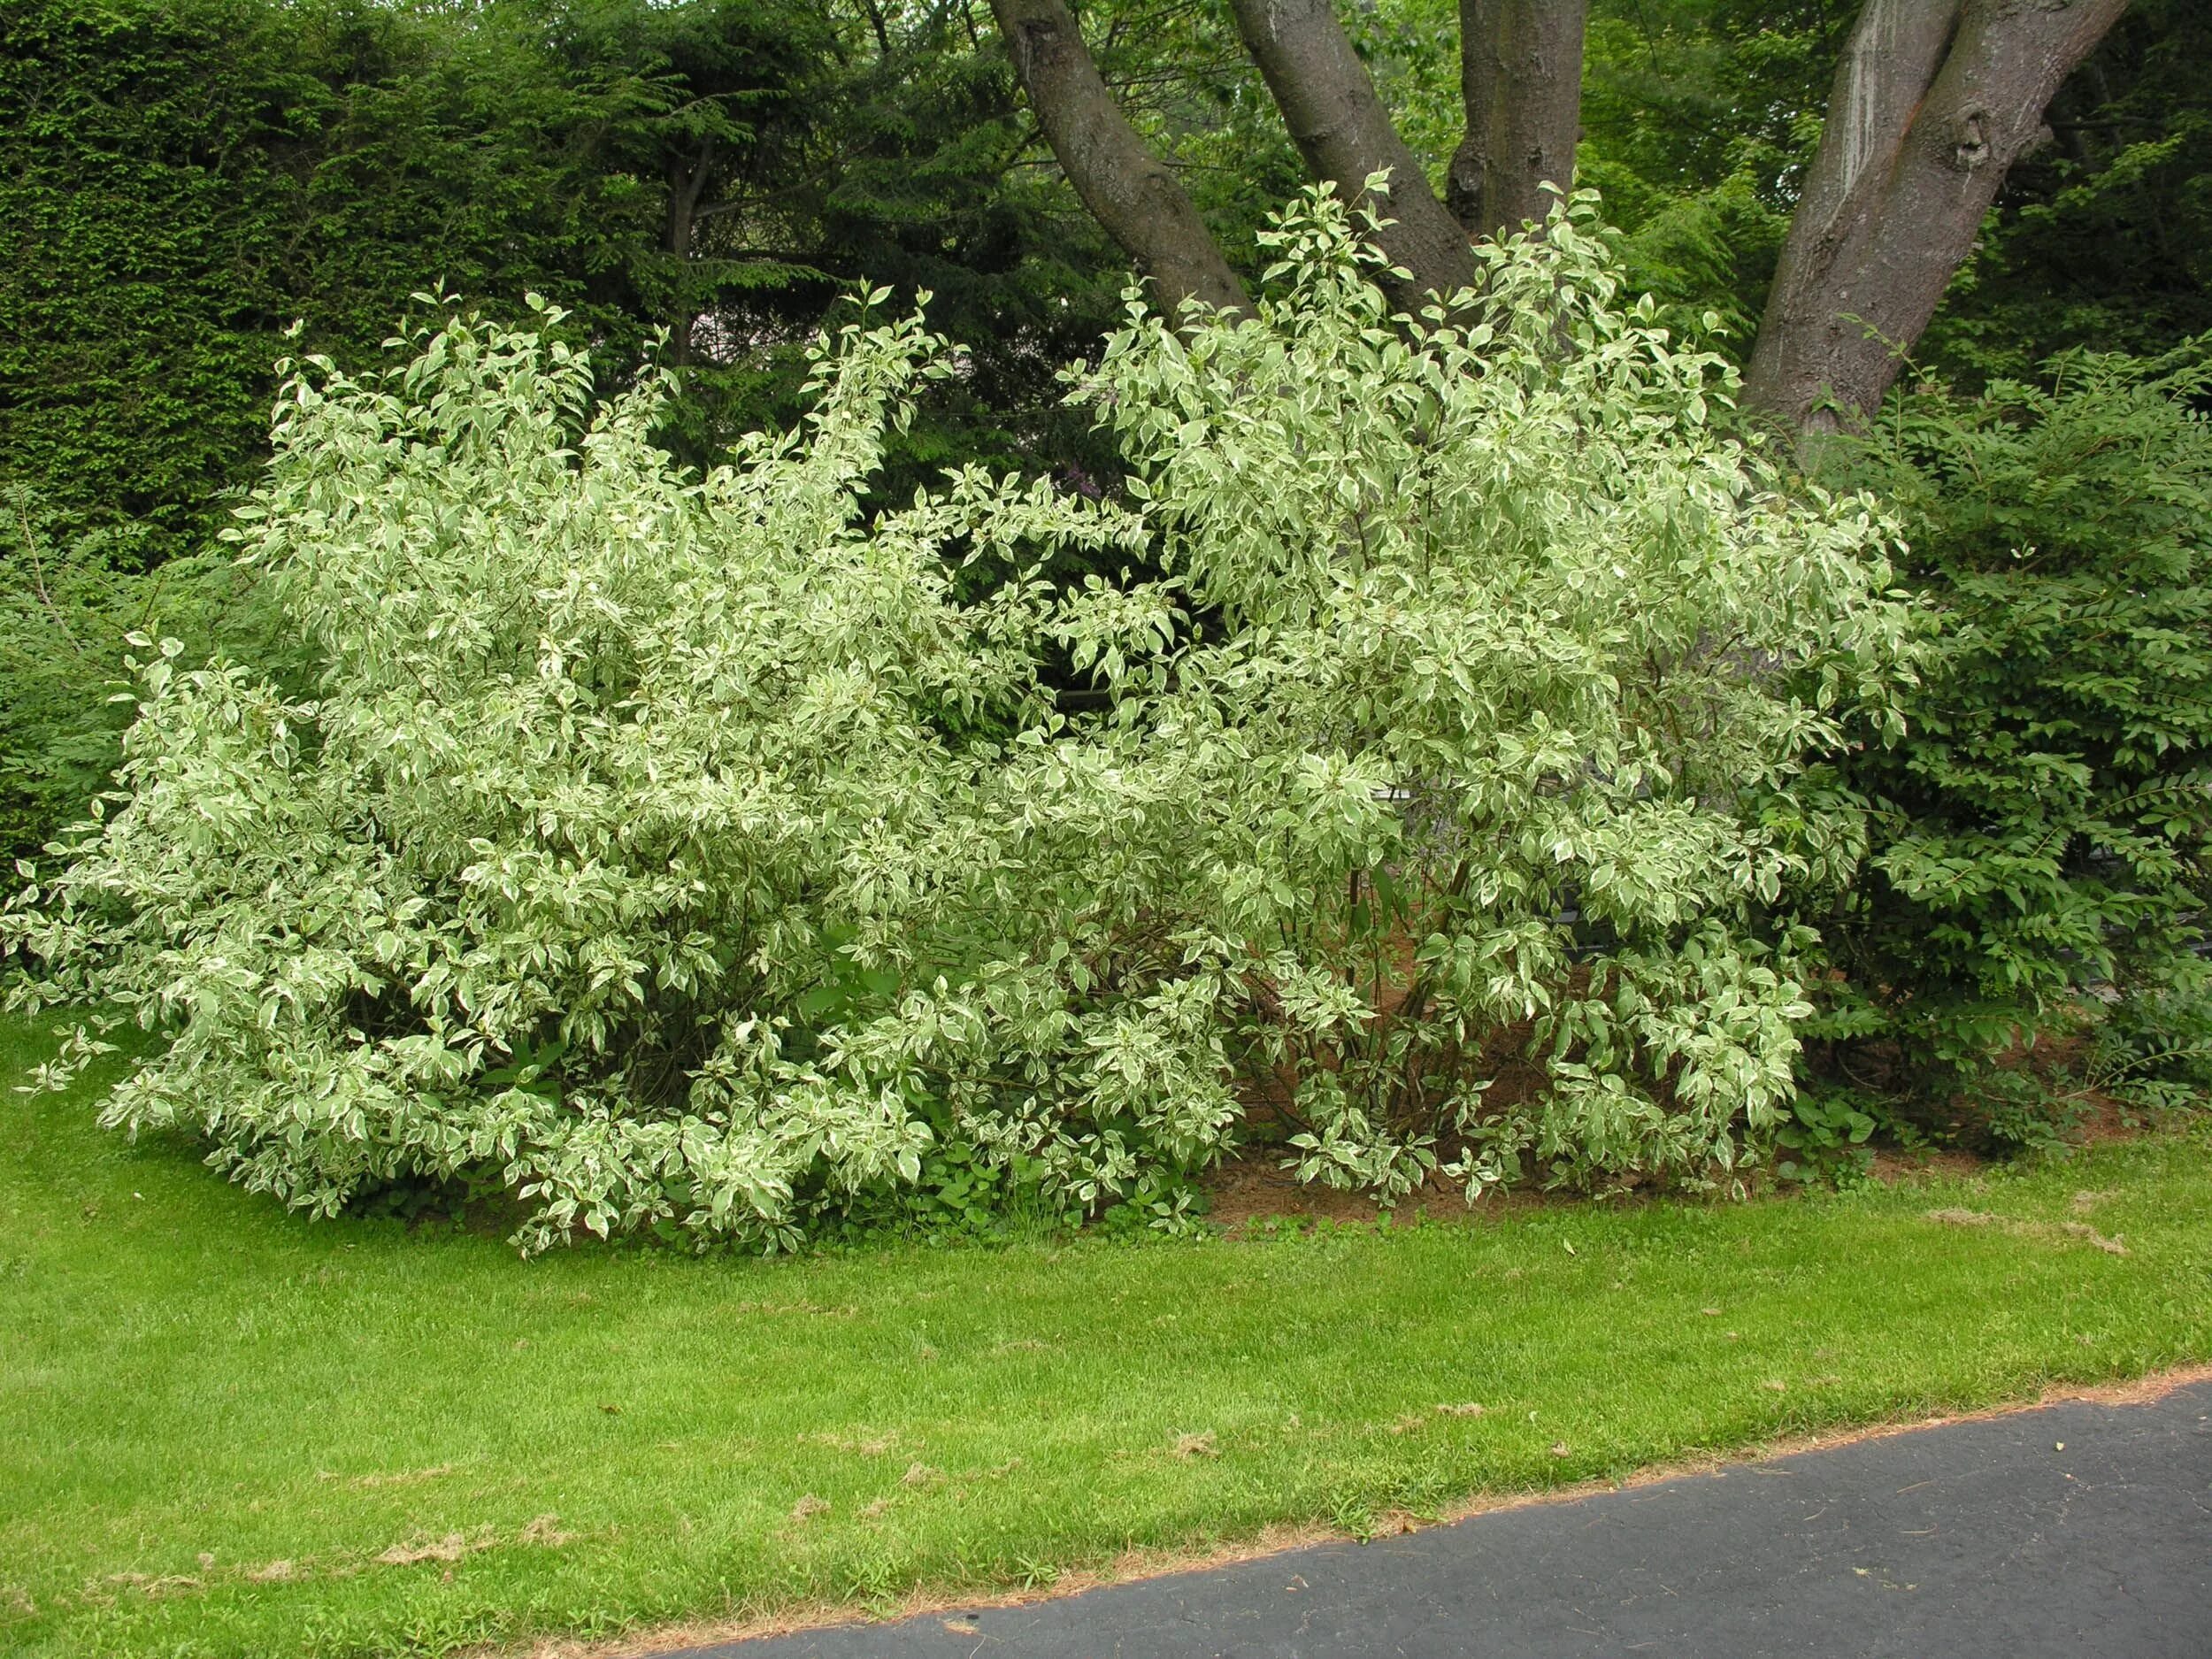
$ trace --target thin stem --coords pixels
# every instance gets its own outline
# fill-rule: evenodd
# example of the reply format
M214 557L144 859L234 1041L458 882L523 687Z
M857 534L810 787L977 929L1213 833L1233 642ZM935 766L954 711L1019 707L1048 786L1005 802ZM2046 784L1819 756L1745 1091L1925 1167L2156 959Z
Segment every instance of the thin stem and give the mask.
M34 588L39 601L75 655L81 657L84 650L52 598L47 588L35 532L27 514L28 491L19 488L13 494L25 544L31 561Z

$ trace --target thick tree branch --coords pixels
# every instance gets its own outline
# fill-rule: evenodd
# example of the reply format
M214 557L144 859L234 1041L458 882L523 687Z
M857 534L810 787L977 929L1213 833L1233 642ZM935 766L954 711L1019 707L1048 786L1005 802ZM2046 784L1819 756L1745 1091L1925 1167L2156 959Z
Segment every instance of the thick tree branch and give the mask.
M1510 233L1529 221L1543 222L1552 204L1542 185L1571 186L1578 140L1587 0L1460 0L1462 88L1467 134L1453 157L1447 184L1448 207L1463 227L1472 235Z
M2043 139L2042 113L2062 81L2126 10L2129 0L1868 0L1842 55L1828 107L1826 127L1786 242L1745 381L1749 399L1797 428L1817 430L1833 424L1833 409L1861 416L1876 411L1962 262L2009 166Z
M1329 0L1230 0L1242 36L1312 176L1333 182L1342 197L1357 204L1364 199L1363 180L1386 168L1391 175L1387 202L1375 204L1379 215L1395 220L1377 239L1386 255L1410 273L1411 281L1393 286L1393 298L1410 310L1473 283L1477 265L1465 232L1432 192L1422 170L1393 125Z
M1172 316L1191 297L1227 311L1248 305L1241 286L1172 171L1150 151L1116 105L1064 0L992 0L993 12L1047 142L1085 206L1155 285L1159 305Z

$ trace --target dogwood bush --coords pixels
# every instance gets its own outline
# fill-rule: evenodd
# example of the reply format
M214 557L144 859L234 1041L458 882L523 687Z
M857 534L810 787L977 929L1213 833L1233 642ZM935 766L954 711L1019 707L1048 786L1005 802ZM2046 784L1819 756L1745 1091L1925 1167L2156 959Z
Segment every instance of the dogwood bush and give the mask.
M911 1182L946 1141L1088 1207L1134 1194L1172 1221L1177 1185L1263 1116L1302 1178L1402 1192L1439 1171L1473 1192L1504 1178L1714 1179L1743 1158L1789 1097L1803 937L1763 922L1779 896L1846 879L1863 848L1860 819L1807 762L1900 684L1909 617L1886 593L1886 526L1864 500L1788 496L1770 468L1708 422L1730 375L1624 304L1584 202L1536 239L1491 250L1485 288L1411 327L1387 316L1356 225L1315 193L1276 227L1273 295L1250 317L1161 319L1142 303L1070 391L1119 437L1130 473L1119 503L966 471L891 512L862 509L886 428L953 358L916 319L823 342L808 421L690 478L649 442L666 386L654 380L594 409L586 365L557 344L458 316L419 332L401 367L359 378L310 359L285 390L269 477L234 532L324 664L315 697L288 702L242 664L182 672L153 644L111 810L78 833L5 913L19 1003L105 1002L161 1034L111 1094L109 1123L196 1128L234 1178L322 1213L396 1176L496 1179L532 1205L525 1245L650 1225L782 1248L856 1195ZM1036 572L1071 549L1096 570L1141 562L1156 576L1049 587ZM1065 713L1041 678L1052 657L1094 674L1105 697ZM995 575L979 600L955 593L960 562ZM49 1071L57 1080L100 1044L85 1030Z

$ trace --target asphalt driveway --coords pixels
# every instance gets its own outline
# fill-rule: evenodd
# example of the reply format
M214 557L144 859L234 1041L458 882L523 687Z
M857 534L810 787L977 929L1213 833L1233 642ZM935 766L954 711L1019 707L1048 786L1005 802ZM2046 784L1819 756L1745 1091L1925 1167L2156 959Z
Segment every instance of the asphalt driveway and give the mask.
M1563 1502L1512 1509L1363 1546L1338 1543L1018 1607L988 1608L689 1650L689 1659L1563 1659L1638 1654L1713 1659L1776 1655L1897 1655L1901 1659L2212 1659L2212 1381L2141 1404L2070 1403L1921 1430Z

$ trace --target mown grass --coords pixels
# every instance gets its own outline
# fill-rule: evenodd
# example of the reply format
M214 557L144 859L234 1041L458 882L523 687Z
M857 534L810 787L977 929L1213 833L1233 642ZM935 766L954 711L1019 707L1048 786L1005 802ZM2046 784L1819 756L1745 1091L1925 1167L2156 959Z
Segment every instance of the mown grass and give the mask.
M222 1183L180 1145L129 1145L93 1127L90 1093L0 1102L0 1651L29 1655L396 1655L749 1615L826 1598L882 1606L905 1591L1034 1582L1139 1546L1201 1547L1287 1521L1351 1525L1392 1508L1430 1512L1478 1492L1540 1487L1796 1432L2023 1397L2054 1381L2114 1379L2212 1356L2212 1146L2200 1132L2113 1146L1972 1179L1786 1202L1559 1206L1493 1221L1254 1243L910 1250L772 1263L587 1249L526 1262L495 1240L369 1221L309 1224ZM0 1070L12 1084L45 1042L19 1024L0 1025ZM1982 1225L1929 1219L1939 1208L2002 1218ZM2116 1256L2068 1224L2124 1241Z

